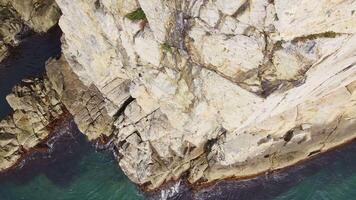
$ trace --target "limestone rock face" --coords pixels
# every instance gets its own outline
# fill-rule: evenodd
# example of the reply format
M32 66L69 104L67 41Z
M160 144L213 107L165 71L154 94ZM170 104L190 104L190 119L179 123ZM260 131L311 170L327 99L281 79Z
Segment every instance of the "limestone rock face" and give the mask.
M52 88L50 82L46 79L34 78L36 79L26 79L14 87L12 93L7 96L7 100L14 111L11 115L1 121L0 122L0 171L13 166L24 153L34 148L38 144L49 136L53 125L55 121L66 115L66 109L60 101L56 93Z
M0 0L0 61L4 59L8 54L8 48L18 45L22 36L21 34L28 32L30 29L36 32L46 32L52 27L57 24L60 16L60 11L55 1L56 0Z
M48 70L53 82L67 76L69 68L79 77L83 87L95 89L90 97L75 95L75 100L88 109L78 106L78 111L67 106L72 113L86 113L86 117L78 115L77 122L92 140L103 134L113 136L118 156L119 165L131 180L150 189L157 188L166 181L179 179L185 171L191 183L206 182L229 177L244 177L288 166L350 140L356 136L356 107L355 103L356 69L356 16L356 1L325 0L312 2L307 0L262 0L248 1L206 0L179 0L175 1L153 0L122 1L102 0L56 0L63 14L60 20L60 26L64 33L62 51L69 65L60 72ZM108 121L108 129L87 128L86 122L94 120L97 116ZM69 79L56 85L58 93L72 84Z

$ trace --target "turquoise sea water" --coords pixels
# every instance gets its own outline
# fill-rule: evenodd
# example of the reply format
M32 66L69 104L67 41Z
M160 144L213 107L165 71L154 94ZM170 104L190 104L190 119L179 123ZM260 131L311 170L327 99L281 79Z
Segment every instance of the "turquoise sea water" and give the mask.
M136 188L124 175L110 156L105 153L98 153L90 149L82 159L77 167L74 177L65 184L57 183L52 180L45 174L39 173L30 180L25 183L21 183L11 180L3 180L0 184L0 199L3 200L112 200L125 199L130 200L143 199L136 189ZM58 177L62 173L66 173L66 171L58 170Z
M42 167L38 167L38 165L29 163L32 167L19 170L7 177L0 178L0 200L7 200L123 200L136 200L145 199L135 186L127 179L119 168L110 153L106 152L96 152L92 146L88 144L83 144L79 151L70 148L74 156L59 156L59 162L55 161L44 161L49 163L45 164L41 163ZM241 183L233 183L235 186L224 184L221 188L208 189L203 196L199 191L197 194L183 195L174 199L219 199L244 200L252 200L250 199L263 200L269 199L278 200L351 200L356 199L356 162L355 155L356 151L355 144L344 151L341 151L334 155L334 161L321 161L321 165L317 167L308 165L289 174L270 175L272 180L260 180L253 184L247 183L241 185ZM27 174L20 171L22 170L27 170ZM185 193L190 193L190 191L182 191ZM19 175L26 178L20 178ZM29 173L29 177L25 177Z
M143 199L136 190L135 186L131 183L117 167L112 158L108 155L104 153L98 153L92 150L90 150L82 159L77 167L75 175L70 181L62 185L51 180L46 174L38 174L26 183L19 183L16 181L9 181L3 180L0 184L0 199L3 200L85 200L112 200L125 199L130 200ZM59 175L65 172L58 170Z
M96 152L95 149L77 129L73 121L69 120L65 122L63 127L58 128L60 136L55 136L55 139L48 141L47 145L52 147L50 153L35 152L27 158L25 164L21 167L0 175L0 200L116 200L120 199L129 200L144 199L134 184L130 182L119 168L118 165L111 152L105 151Z
M276 197L275 200L312 200L351 200L356 199L356 174L346 174L340 171L346 169L342 165L341 168L335 169L327 168L312 176L303 181L296 186L290 189L286 192Z
M337 152L331 152L332 156L328 160L328 162L322 162L319 168L315 173L308 176L303 180L293 187L289 188L286 192L284 192L276 197L275 200L304 200L302 199L311 200L352 200L356 199L356 145L355 143L351 146L349 146L342 150L338 150Z

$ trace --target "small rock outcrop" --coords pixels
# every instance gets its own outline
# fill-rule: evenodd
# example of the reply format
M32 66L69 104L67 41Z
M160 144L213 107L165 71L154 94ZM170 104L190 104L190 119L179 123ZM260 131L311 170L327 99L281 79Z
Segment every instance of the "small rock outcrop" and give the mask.
M9 53L9 48L15 47L26 35L30 31L41 33L46 32L52 27L58 23L59 18L61 14L59 9L57 5L54 0L0 0L0 61L4 59Z
M39 144L48 138L55 123L61 120L61 118L68 116L68 113L63 105L60 101L56 93L52 88L49 81L46 79L34 78L36 79L26 79L14 87L11 94L7 96L7 100L14 111L11 115L0 121L0 171L10 168L17 163L22 156L33 149Z
M15 165L30 151L36 150L37 146L44 143L47 139L51 138L53 129L57 127L61 122L73 117L75 122L80 130L87 135L90 140L94 140L104 136L108 137L112 134L114 120L108 114L105 106L109 106L110 102L105 102L105 100L95 86L90 87L86 87L72 71L68 64L63 58L49 60L46 65L46 74L41 78L25 79L13 88L12 93L7 96L7 100L14 112L0 122L0 172L9 168Z

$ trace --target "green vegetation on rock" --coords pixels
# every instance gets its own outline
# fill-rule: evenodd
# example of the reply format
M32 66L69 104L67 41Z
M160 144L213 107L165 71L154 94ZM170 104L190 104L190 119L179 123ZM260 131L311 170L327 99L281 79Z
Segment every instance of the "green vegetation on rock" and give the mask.
M171 46L167 43L163 43L162 45L161 43L161 49L167 52L172 53L172 51L173 51Z
M143 10L140 8L138 8L138 9L126 15L126 17L132 21L146 20L147 19L145 14Z

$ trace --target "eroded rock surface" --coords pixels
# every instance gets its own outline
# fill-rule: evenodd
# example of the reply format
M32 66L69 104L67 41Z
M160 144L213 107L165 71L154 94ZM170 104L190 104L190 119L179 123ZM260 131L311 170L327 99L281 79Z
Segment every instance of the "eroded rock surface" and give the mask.
M104 0L56 0L63 13L59 23L64 33L63 46L64 57L47 63L47 75L42 79L27 80L15 87L8 100L15 112L0 123L0 170L10 167L19 159L22 152L32 148L49 135L52 123L68 110L73 116L79 128L91 141L102 137L111 138L120 166L132 181L149 189L154 189L171 180L178 180L185 173L190 183L205 183L228 177L245 177L285 167L349 141L356 137L356 68L355 1L322 1L316 2L291 0L271 1L266 0L229 2L224 0L167 1L159 0L118 1ZM12 8L6 7L7 17L28 12L23 6L28 4L11 1ZM47 19L50 14L44 11L40 15ZM34 25L39 21L27 20L28 25ZM33 19L25 14L20 19Z
M60 20L60 26L64 32L63 53L71 68L87 88L94 88L101 98L94 103L95 107L84 112L90 121L99 116L109 122L104 134L95 129L81 128L90 136L93 140L101 134L111 135L116 146L119 164L131 180L150 189L157 188L166 181L179 179L184 172L191 183L206 182L229 177L244 177L288 166L350 140L356 136L355 124L356 46L356 1L335 1L325 0L316 2L291 0L228 1L224 0L180 0L176 1L152 0L122 1L100 0L56 0L63 14ZM75 94L85 106L91 104L87 97ZM88 120L78 117L79 124ZM65 69L60 76L67 76ZM59 91L64 86L58 85Z

